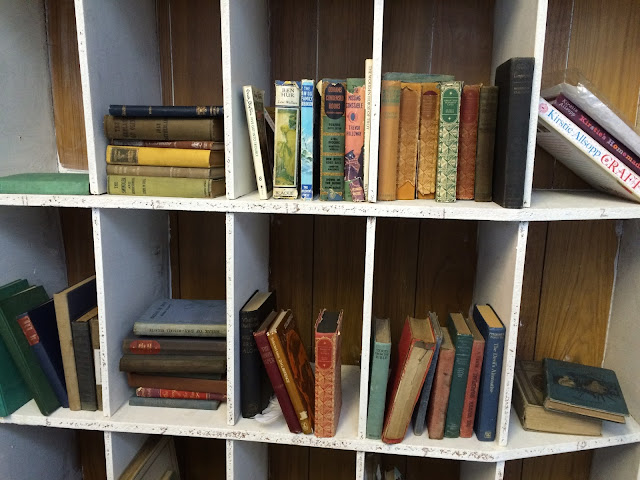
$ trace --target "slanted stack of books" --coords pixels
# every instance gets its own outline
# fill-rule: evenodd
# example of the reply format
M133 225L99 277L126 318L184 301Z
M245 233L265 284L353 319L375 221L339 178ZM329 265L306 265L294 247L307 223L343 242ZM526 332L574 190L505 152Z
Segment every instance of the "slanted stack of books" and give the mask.
M123 340L123 355L120 361L120 370L127 373L129 386L136 388L135 394L129 401L129 405L216 410L222 401L226 401L226 302L222 300L189 300L161 299L154 302L134 324L132 335Z
M107 146L106 155L109 194L130 195L210 198L225 195L223 106L145 106L111 105L104 119L104 131L111 144Z

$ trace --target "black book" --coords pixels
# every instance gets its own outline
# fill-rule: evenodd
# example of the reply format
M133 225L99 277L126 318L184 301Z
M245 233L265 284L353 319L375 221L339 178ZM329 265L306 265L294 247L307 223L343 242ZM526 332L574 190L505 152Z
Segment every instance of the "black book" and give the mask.
M96 388L95 367L90 329L90 320L98 315L96 307L78 319L73 321L71 325L75 360L81 409L89 411L96 411L98 406Z

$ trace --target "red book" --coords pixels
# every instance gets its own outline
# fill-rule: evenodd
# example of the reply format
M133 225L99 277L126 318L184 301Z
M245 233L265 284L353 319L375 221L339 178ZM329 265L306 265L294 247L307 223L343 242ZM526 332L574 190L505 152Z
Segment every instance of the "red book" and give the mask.
M414 409L422 389L434 351L436 342L432 325L430 319L417 319L407 316L398 346L398 356L393 377L393 386L388 402L387 412L382 433L382 441L386 443L400 443L404 438Z
M187 374L180 376L147 374L131 373L127 373L128 386L136 388L141 387L188 391L194 391L208 393L213 393L226 394L227 390L227 381L213 378L207 378L207 375Z
M138 387L136 390L136 396L140 397L153 398L189 399L226 401L227 397L226 394L202 392L194 392L177 390L154 388Z
M267 373L289 429L293 433L300 433L302 430L285 385L271 348L269 341L266 334L271 324L277 315L273 310L253 334Z
M475 179L475 168L477 141L478 117L480 89L480 85L465 85L461 95L459 144L458 151L458 160L456 198L469 200L474 199Z
M460 437L469 438L472 436L479 389L479 381L482 367L485 344L484 338L476 326L474 321L468 318L464 318L471 332L473 339L468 377L460 426Z
M427 413L427 427L429 438L434 439L442 439L444 435L445 422L449 397L455 353L455 348L453 344L447 328L442 328L443 338L441 346L429 403Z
M317 437L333 437L336 433L342 401L341 390L341 328L343 312L329 312L324 309L320 311L315 326L315 357L316 361L315 378L315 417L314 432Z

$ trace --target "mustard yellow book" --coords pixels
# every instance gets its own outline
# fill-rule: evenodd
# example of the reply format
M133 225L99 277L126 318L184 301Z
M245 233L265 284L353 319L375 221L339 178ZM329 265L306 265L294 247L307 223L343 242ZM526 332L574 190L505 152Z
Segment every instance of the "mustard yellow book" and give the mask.
M164 177L130 176L120 175L108 175L108 193L115 195L156 196L174 197L197 198L211 198L223 195L225 194L225 179L176 178Z
M106 160L108 164L138 165L159 166L190 167L199 167L204 168L224 166L224 151L216 151L192 149L162 148L149 147L119 146L108 145L106 153Z

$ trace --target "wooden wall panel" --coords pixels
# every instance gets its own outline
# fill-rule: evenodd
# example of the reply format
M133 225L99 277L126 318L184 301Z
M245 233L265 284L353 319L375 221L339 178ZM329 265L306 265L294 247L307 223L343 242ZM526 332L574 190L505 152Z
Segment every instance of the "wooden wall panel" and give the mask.
M406 477L403 477L407 480L421 480L425 478L425 472L429 472L429 478L436 478L439 480L458 480L460 477L460 461L433 458L411 457L407 457Z
M268 444L269 468L269 480L285 480L289 479L304 480L308 480L309 476L309 459L310 447L299 447L290 445Z
M65 257L67 272L68 284L72 285L81 281L96 273L95 272L95 266L94 249L92 229L92 213L90 209L79 209L61 208L59 211L65 251ZM57 292L48 292L52 294Z
M83 480L107 480L105 452L104 432L100 431L80 430L76 430L76 439L78 447L80 461L82 468L82 476Z
M311 448L309 454L309 480L351 480L355 478L356 474L356 452L343 450L336 450L317 448ZM287 477L291 479L296 477Z
M524 460L523 463L521 480L583 480L588 479L591 465L592 451L582 451L553 456L539 457ZM508 480L506 476L504 480Z
M195 438L189 437L174 437L177 456L182 480L224 480L226 477L226 441L218 439Z

